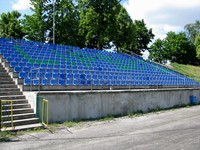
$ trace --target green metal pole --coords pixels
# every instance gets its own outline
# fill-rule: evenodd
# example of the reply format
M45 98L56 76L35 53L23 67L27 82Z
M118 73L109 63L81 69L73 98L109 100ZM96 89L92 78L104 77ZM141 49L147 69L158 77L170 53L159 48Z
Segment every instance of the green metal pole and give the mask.
M39 117L39 96L37 96L36 99L36 116Z
M0 130L1 132L2 124L2 101L0 99Z

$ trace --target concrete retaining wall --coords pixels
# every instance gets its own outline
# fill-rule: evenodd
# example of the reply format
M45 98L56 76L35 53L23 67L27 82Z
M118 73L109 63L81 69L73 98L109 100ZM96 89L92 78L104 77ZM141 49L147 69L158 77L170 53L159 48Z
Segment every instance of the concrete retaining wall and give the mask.
M44 92L38 93L38 96L43 97L49 100L49 122L63 122L67 120L89 119L94 118L98 118L110 115L126 115L138 111L142 111L146 112L152 109L161 108L167 108L172 107L176 105L189 104L190 102L190 95L197 96L197 103L200 99L200 90L198 89L154 89L156 90L150 89L145 89L147 90L141 89L143 90L124 90L114 91L110 90L106 91L83 91L61 92ZM38 104L38 112L41 119L41 97Z

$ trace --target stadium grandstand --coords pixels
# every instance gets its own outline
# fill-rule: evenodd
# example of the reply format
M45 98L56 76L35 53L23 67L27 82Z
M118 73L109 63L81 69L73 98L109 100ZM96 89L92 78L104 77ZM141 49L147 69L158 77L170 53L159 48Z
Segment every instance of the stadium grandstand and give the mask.
M40 126L39 121L30 105L23 94L26 91L56 91L60 90L64 91L85 89L83 90L100 89L104 90L109 89L122 89L145 88L155 88L192 87L199 86L199 83L181 74L163 66L143 59L135 54L131 55L115 52L102 51L94 49L82 48L71 46L60 45L35 42L5 38L0 38L0 53L1 63L0 72L1 70L0 79L0 100L8 99L13 101L13 108L14 118L13 118L15 126L19 125L34 124L35 126ZM7 126L12 126L9 117L5 117L7 111L3 110L3 114L4 122L1 118L1 125L3 121ZM10 105L5 105L6 109L10 110Z
M48 86L52 85L57 86L92 86L90 85L99 86L132 86L161 85L165 86L184 85L189 86L194 85L198 85L199 83L165 67L145 60L135 55L130 55L119 53L103 51L85 48L81 49L77 47L61 45L57 45L19 40L8 39L0 38L0 53L9 65L10 68L13 68L13 72L18 74L18 78L23 80L23 85L36 85Z

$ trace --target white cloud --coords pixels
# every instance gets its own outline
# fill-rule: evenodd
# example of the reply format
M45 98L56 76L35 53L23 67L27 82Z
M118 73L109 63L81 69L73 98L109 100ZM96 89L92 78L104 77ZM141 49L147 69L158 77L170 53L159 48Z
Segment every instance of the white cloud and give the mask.
M12 2L12 9L17 10L24 10L29 9L31 5L30 4L30 0L16 0Z
M183 30L183 27L179 26L175 26L167 24L150 24L148 27L153 29L153 33L156 35L156 39L158 38L163 39L165 38L167 33L170 31L176 32L177 33Z
M178 1L170 0L128 0L124 5L133 20L139 20L144 19L145 22L149 28L153 28L153 33L155 34L155 38L159 38L163 39L168 31L180 32L186 24L195 22L195 20L200 20L200 15L199 17L200 11L200 0L176 0Z

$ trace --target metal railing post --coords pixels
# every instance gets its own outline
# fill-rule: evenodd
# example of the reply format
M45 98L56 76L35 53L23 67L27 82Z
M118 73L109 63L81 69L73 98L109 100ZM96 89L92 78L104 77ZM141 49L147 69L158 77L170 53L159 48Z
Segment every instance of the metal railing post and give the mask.
M1 123L0 128L1 130L3 126L3 104L1 104L5 102L6 104L6 102L10 103L10 107L11 113L10 111L11 125L12 129L14 129L13 118L13 111L12 100L0 100L0 112L1 110L0 115L0 119Z
M44 99L42 101L42 124L46 126L47 128L48 126L48 112L49 114L48 109L48 100ZM46 124L44 120L44 115L45 105L46 103Z
M2 127L3 122L2 119L2 100L0 100L0 130Z

